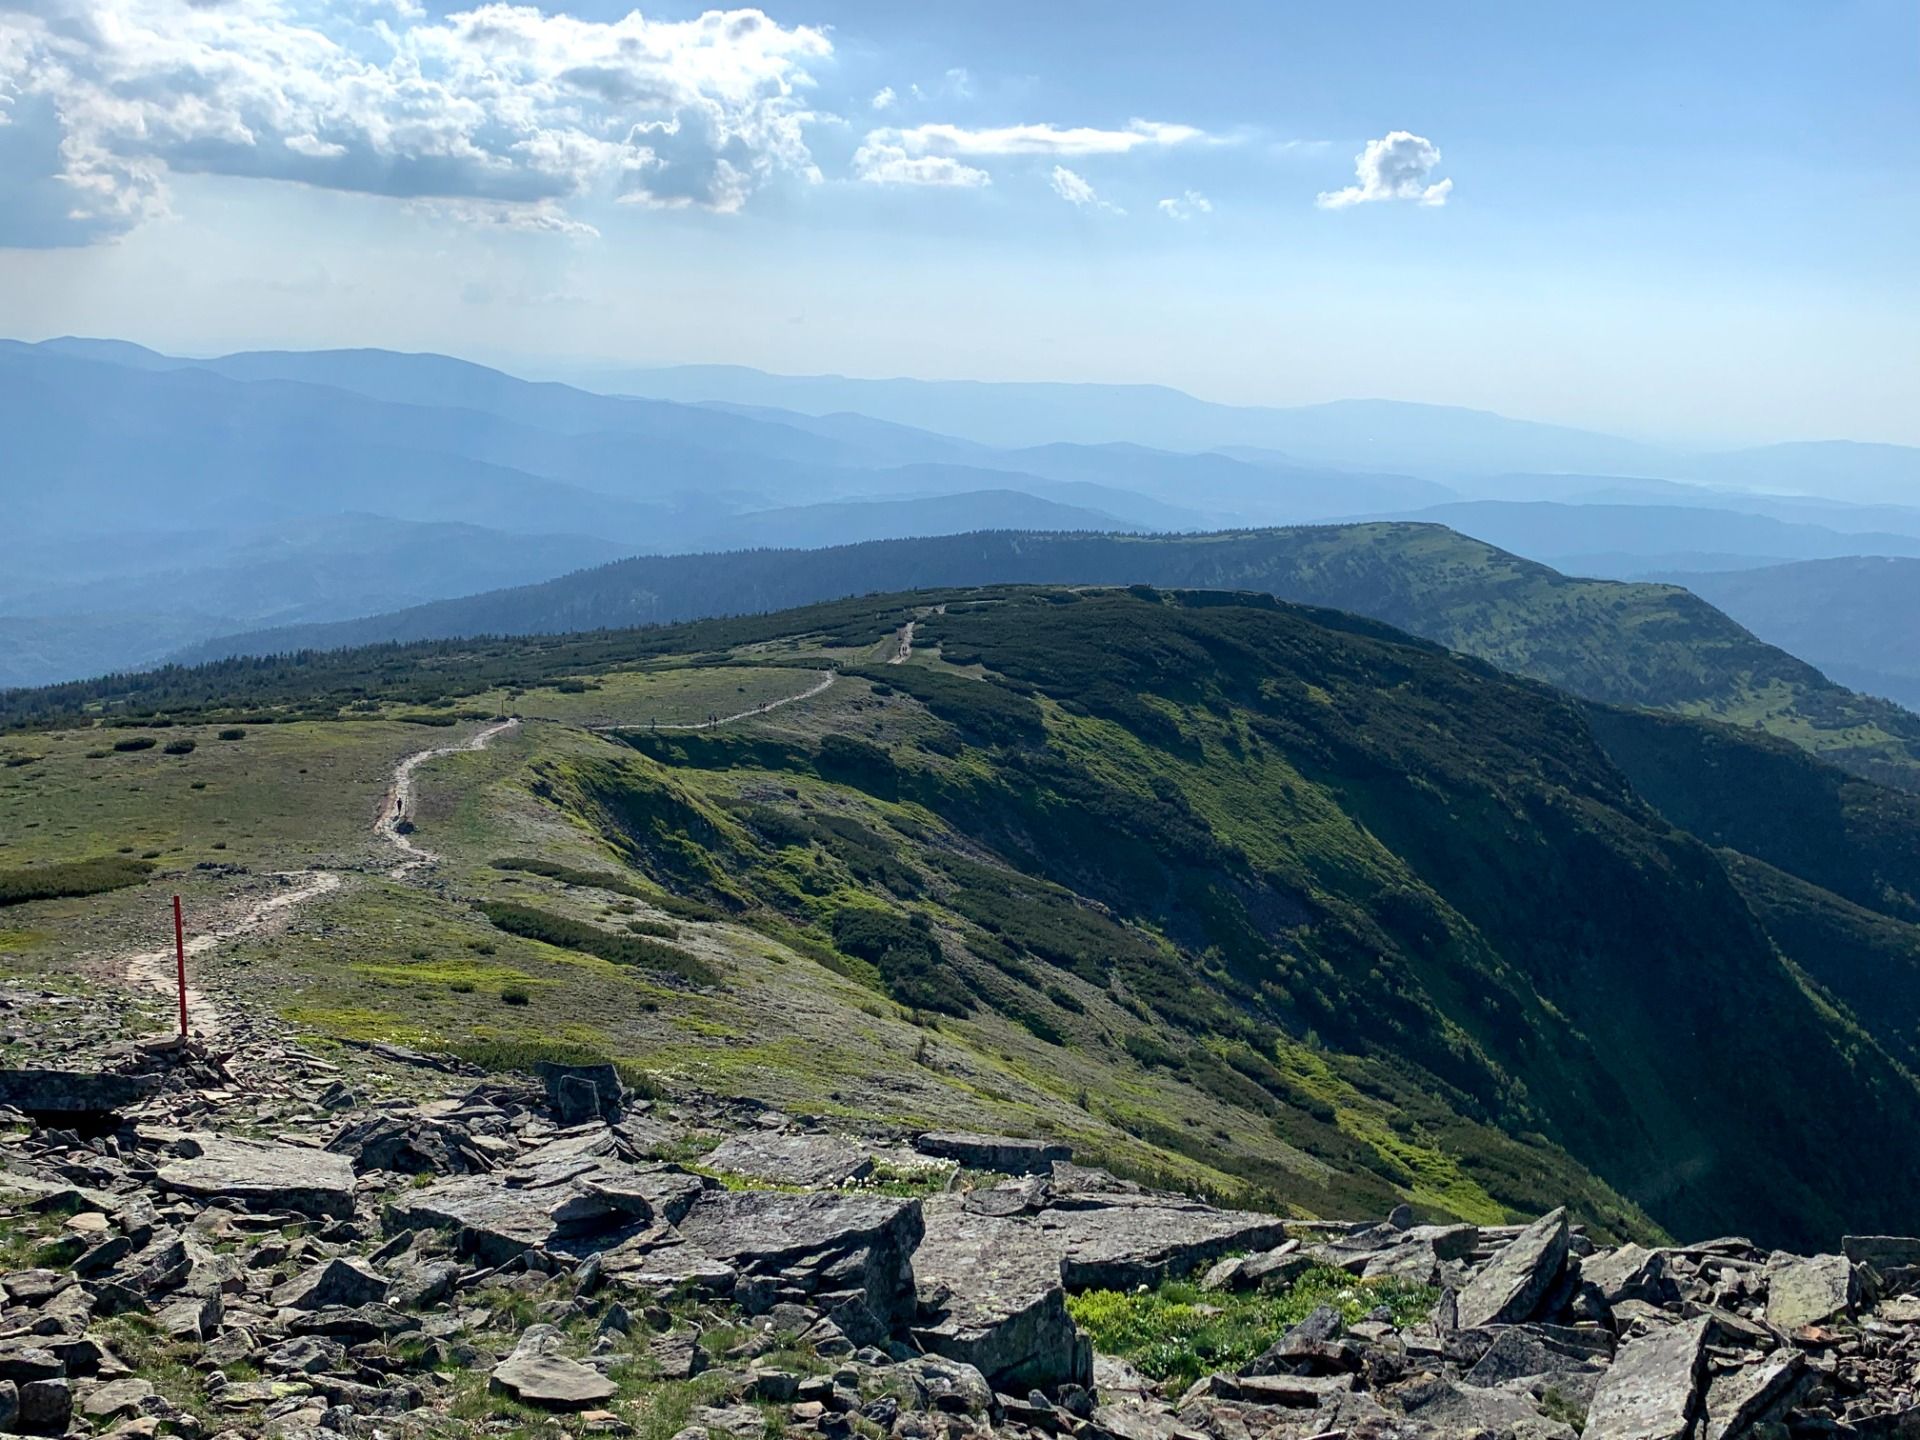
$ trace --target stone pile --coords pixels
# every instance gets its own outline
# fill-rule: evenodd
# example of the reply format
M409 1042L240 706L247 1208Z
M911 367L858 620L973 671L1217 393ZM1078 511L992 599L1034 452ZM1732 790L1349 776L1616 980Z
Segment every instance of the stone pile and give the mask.
M609 1067L548 1066L536 1082L482 1077L391 1046L342 1070L238 1013L219 1044L80 1043L85 1006L59 1008L61 1043L0 1078L0 1431L37 1435L409 1437L502 1433L541 1415L568 1433L625 1434L675 1395L690 1434L928 1440L992 1434L1133 1440L1371 1440L1493 1436L1527 1440L1879 1440L1920 1434L1920 1238L1849 1236L1832 1255L1777 1255L1734 1237L1691 1246L1599 1248L1560 1211L1527 1225L1424 1224L1406 1207L1375 1225L1291 1221L1150 1191L1074 1162L1065 1146L987 1135L846 1136L733 1101L635 1099ZM1432 1311L1404 1325L1387 1309L1316 1310L1248 1361L1184 1387L1161 1385L1092 1347L1070 1318L1068 1296L1187 1280L1220 1296L1279 1292L1328 1269L1346 1273L1363 1307L1372 1281L1429 1288Z

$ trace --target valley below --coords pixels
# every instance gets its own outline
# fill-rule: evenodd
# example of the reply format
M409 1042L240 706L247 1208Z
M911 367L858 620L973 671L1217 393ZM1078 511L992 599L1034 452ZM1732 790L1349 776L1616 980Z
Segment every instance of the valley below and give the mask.
M1362 1433L1678 1436L1695 1424L1827 1434L1902 1424L1919 1242L1900 1237L1920 1160L1919 801L1750 728L1583 701L1364 619L1242 592L1000 586L883 596L658 629L346 651L91 686L77 710L57 692L21 692L0 746L0 939L6 971L10 1309L19 1404L120 1428L645 1433L1060 1433L1141 1436ZM192 1041L160 1043L171 1017L170 894L189 916Z

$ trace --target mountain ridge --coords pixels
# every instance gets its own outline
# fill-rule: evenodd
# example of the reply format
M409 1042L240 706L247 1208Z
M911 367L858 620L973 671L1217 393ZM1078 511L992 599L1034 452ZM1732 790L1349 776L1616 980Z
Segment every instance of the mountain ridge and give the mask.
M1905 785L1920 779L1920 718L1887 702L1854 695L1793 656L1766 645L1697 597L1673 587L1575 579L1434 525L1383 522L1171 537L982 534L804 551L632 559L537 586L431 605L370 621L225 640L179 657L189 662L242 653L485 634L550 633L779 609L874 589L1002 582L1112 584L1147 583L1195 588L1263 589L1291 600L1362 613L1594 700L1672 708L1771 727L1864 773Z

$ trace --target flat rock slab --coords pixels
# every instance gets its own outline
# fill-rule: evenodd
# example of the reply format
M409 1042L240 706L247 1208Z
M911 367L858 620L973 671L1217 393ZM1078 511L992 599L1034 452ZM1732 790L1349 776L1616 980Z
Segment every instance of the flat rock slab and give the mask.
M352 1307L386 1301L392 1283L364 1263L353 1259L336 1257L313 1267L275 1289L271 1297L275 1305L283 1308L312 1311L334 1306Z
M1072 1148L1062 1143L964 1132L929 1132L916 1138L915 1147L921 1154L954 1161L964 1168L1015 1175L1048 1174L1055 1162L1071 1162Z
M139 1413L155 1394L153 1384L141 1378L124 1378L95 1386L87 1391L78 1408L89 1421L104 1422Z
M231 1139L210 1134L195 1134L187 1140L199 1153L191 1158L173 1161L159 1169L157 1180L165 1189L203 1199L225 1199L252 1209L287 1210L318 1216L350 1217L353 1212L354 1174L347 1158L301 1147Z
M635 1167L612 1158L612 1136L603 1130L597 1135L559 1140L528 1154L512 1170L448 1178L396 1197L389 1210L391 1226L460 1230L472 1253L497 1265L533 1248L578 1256L609 1250L655 1231L670 1240L665 1224L687 1213L708 1182L671 1166Z
M1475 1276L1458 1298L1458 1324L1463 1330L1528 1320L1560 1276L1566 1261L1570 1239L1565 1209L1556 1209L1525 1228Z
M846 1138L832 1135L746 1132L729 1138L704 1157L707 1167L779 1184L813 1187L835 1187L870 1174L875 1167L869 1154Z
M1581 1440L1679 1440L1687 1434L1700 1405L1705 1341L1711 1321L1702 1317L1635 1340L1624 1346L1595 1391Z
M926 1203L927 1235L912 1261L925 1319L915 1333L927 1349L977 1368L1000 1388L1088 1382L1091 1356L1065 1310L1064 1291L1087 1289L1129 1289L1197 1271L1230 1251L1266 1250L1285 1241L1285 1224L1272 1216L1214 1209L1196 1202L1123 1194L1073 1196L1071 1202L1035 1211L977 1206L975 1197L944 1197Z
M1059 1237L1062 1244L1062 1281L1069 1290L1135 1288L1190 1274L1232 1251L1271 1251L1287 1239L1284 1222L1272 1216L1252 1212L1226 1211L1169 1197L1151 1197L1160 1203L1142 1203L1146 1197L1117 1196L1044 1211L1036 1219L1043 1228Z
M1849 1313L1858 1299L1858 1288L1852 1262L1844 1255L1829 1254L1807 1258L1778 1256L1767 1270L1767 1296L1766 1317L1770 1323L1789 1331L1820 1324Z
M1352 1391L1355 1377L1349 1374L1324 1376L1292 1375L1239 1376L1216 1374L1207 1383L1211 1392L1223 1398L1266 1406L1315 1409L1333 1396Z
M827 1249L845 1250L891 1237L908 1256L925 1229L917 1202L878 1196L718 1190L705 1192L678 1226L682 1238L706 1254L754 1272L772 1269Z
M1510 1436L1514 1440L1575 1440L1576 1432L1567 1424L1544 1417L1528 1395L1511 1390L1466 1386L1439 1376L1426 1376L1381 1391L1381 1399L1424 1427L1421 1433L1463 1436ZM1364 1408L1369 1396L1350 1397Z
M1713 1377L1708 1385L1702 1440L1719 1440L1743 1434L1798 1389L1805 1371L1804 1357L1796 1350L1783 1350L1775 1356Z
M599 1372L561 1354L561 1336L552 1326L534 1325L523 1335L512 1355L493 1370L489 1386L528 1404L559 1411L577 1411L592 1408L614 1395L616 1384Z

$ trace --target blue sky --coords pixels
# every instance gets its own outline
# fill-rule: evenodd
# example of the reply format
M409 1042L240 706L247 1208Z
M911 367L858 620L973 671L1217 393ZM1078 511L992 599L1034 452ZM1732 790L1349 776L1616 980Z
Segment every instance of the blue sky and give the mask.
M699 6L419 7L410 0L0 0L0 333L113 333L174 350L355 343L450 351L553 372L605 362L729 361L788 371L1164 382L1221 400L1284 404L1369 395L1471 405L1523 416L1701 442L1842 436L1920 444L1920 11L1908 1L1654 5L882 4L811 0L703 19Z

